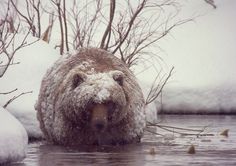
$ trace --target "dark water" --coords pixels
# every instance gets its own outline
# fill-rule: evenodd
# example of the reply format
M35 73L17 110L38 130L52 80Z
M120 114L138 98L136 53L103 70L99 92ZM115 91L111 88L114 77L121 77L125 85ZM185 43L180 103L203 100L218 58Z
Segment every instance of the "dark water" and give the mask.
M208 135L198 136L193 135L189 136L183 135L157 128L157 130L151 129L165 136L160 136L154 135L149 132L146 133L141 144L118 146L105 146L101 147L95 146L85 146L78 148L61 147L59 146L49 145L44 142L31 143L29 146L27 158L20 163L14 164L20 166L51 166L55 165L62 166L93 165L108 165L117 166L121 165L134 166L141 166L145 165L149 166L164 165L179 165L183 166L192 165L205 166L209 165L232 166L236 166L236 116L212 115L202 116L204 115L160 115L160 125L168 125L194 129L201 129L205 126L206 128L202 134L206 134ZM195 154L191 154L187 153L190 145L194 145L196 152ZM226 137L219 134L225 129L229 129L229 136ZM190 131L183 131L175 129L170 129L173 131L178 131L190 133L197 133Z

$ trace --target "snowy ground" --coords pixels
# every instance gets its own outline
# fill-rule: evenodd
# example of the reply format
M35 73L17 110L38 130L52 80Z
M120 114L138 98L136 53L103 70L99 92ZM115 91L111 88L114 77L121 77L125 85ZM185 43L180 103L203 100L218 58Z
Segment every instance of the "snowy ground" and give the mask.
M20 122L6 110L1 107L0 108L0 165L3 163L9 162L22 160L26 155L27 150L28 138L26 131Z

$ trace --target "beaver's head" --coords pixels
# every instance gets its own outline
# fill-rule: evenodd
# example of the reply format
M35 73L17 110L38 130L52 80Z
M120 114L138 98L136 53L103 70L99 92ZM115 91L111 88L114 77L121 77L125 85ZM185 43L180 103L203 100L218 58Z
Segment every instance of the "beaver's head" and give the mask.
M76 125L82 125L88 127L96 132L101 132L106 130L107 126L115 124L119 122L125 117L127 113L126 109L128 101L127 102L128 98L126 90L127 83L125 74L122 72L117 70L113 70L105 73L96 73L90 74L82 72L75 71L70 73L65 80L63 87L68 87L60 94L64 94L59 102L62 109L63 109L63 113L66 118L71 121Z

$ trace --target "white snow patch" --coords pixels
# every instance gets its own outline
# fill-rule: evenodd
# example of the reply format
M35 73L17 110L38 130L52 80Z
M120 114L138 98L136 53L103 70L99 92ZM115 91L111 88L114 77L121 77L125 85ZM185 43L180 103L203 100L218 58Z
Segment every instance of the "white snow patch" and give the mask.
M98 87L95 89L98 90L95 100L95 101L99 103L105 100L110 98L110 90L107 88L111 88L113 86L114 82L111 77L110 74L111 73L99 73L95 74L95 73L91 75L88 75L88 82L90 82L94 84L94 86ZM87 90L91 90L94 91L94 88L90 88ZM90 93L93 94L93 92Z
M25 127L28 133L29 137L41 137L42 135L41 131L39 128L39 124L36 118L36 112L34 106L38 97L39 90L43 75L47 72L45 71L61 56L53 48L45 42L39 41L31 45L23 48L18 51L14 57L14 62L20 62L20 64L10 66L4 76L0 80L0 92L5 92L10 91L16 88L19 89L13 93L6 95L0 95L0 105L3 106L9 99L22 93L32 91L32 93L25 94L15 100L6 107L16 118L20 120ZM23 36L19 35L16 35L15 44L19 43L17 41L21 41ZM38 39L31 37L27 38L27 43L30 43L31 41L35 41ZM0 56L0 61L2 61L2 56ZM17 45L14 46L17 47Z
M6 110L1 107L0 108L0 164L8 162L21 161L26 155L27 146L28 142L28 138L26 130L24 128L21 123Z
M107 89L101 89L98 93L96 97L97 97L98 101L103 101L107 99L108 97L109 99L110 93Z

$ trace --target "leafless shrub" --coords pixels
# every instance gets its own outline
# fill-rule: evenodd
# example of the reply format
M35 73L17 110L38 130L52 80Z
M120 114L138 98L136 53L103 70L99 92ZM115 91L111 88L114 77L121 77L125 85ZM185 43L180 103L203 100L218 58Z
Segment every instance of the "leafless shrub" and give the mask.
M60 31L61 41L59 46L60 48L60 54L62 55L64 52L64 46L66 50L68 52L69 52L69 48L68 35L68 28L67 24L68 24L66 12L66 4L65 0L51 0L52 4L56 7L57 16L59 21Z
M17 3L18 3L19 1L13 0L9 0L11 5L14 9L16 11L17 15L20 19L19 24L23 22L21 21L25 22L28 27L28 29L30 29L32 36L38 37L38 39L41 35L41 20L40 22L41 16L41 10L40 6L41 4L41 0L28 0L20 1L20 2L21 3L26 7L25 11L20 10ZM25 26L24 24L23 26Z
M103 29L105 27L99 27L103 18L101 11L105 6L103 4L101 0L91 1L93 0L87 1L85 2L87 3L80 2L73 0L73 4L71 8L68 12L68 21L71 28L72 34L73 35L72 40L73 42L71 43L73 47L73 49L78 49L82 47L97 47L99 46L97 41L99 40L99 35L97 34L100 34L99 29ZM97 40L93 39L97 38Z
M180 11L179 4L174 0L163 0L159 1L151 0L144 0L136 1L132 0L120 1L112 0L108 1L100 0L95 0L80 1L74 0L70 3L68 3L64 0L50 0L49 8L51 12L47 12L56 16L59 24L61 40L59 45L61 54L70 50L77 50L83 47L99 47L112 53L119 57L129 67L145 62L147 63L153 60L149 58L158 60L159 56L155 51L158 47L157 43L163 38L170 33L170 31L176 27L192 20L192 19L177 20L177 17ZM24 0L26 7L26 11L24 12L19 9L16 2L19 1L9 0L9 5L12 5L21 21L25 22L28 27L29 32L34 36L39 37L48 42L52 24L50 24L43 35L41 35L41 25L40 18L42 10L41 0ZM171 69L168 77L164 78L157 76L150 90L146 103L147 104L155 100L160 93L170 76L172 71ZM4 51L8 58L7 66L9 66L12 62L13 55L9 54ZM20 28L8 28L16 31ZM162 84L157 81L160 77ZM3 50L6 50L5 45ZM22 43L21 47L25 45Z
M0 26L0 75L0 79L4 75L9 67L9 66L19 64L19 62L14 62L14 56L18 50L19 51L22 48L28 46L32 44L37 41L33 41L29 43L28 44L26 40L30 33L32 33L33 23L30 21L33 21L33 15L31 18L30 11L29 4L36 8L34 0L26 0L27 4L27 9L29 18L28 18L21 13L17 8L17 4L13 0L10 0L6 1L6 9L5 13L1 13ZM15 37L20 29L20 23L16 24L13 20L13 17L16 17L16 15L22 15L23 19L24 17L30 25L29 29L27 31L23 36L20 42L18 39L17 44L16 45ZM14 6L14 10L11 9L12 5ZM37 7L41 3L37 2ZM38 9L37 12L35 13L38 13Z
M150 55L153 56L153 48L158 46L156 45L158 41L165 37L172 29L176 27L192 20L193 19L176 20L177 17L180 10L178 4L175 0L164 0L156 2L155 0L146 0L136 1L130 0L119 2L115 0L106 1L98 0L79 1L75 0L68 4L63 0L51 0L51 12L55 12L59 23L61 40L60 45L60 52L62 55L65 51L69 52L69 49L76 50L82 47L99 47L102 49L108 50L117 56L130 67L148 59Z
M73 46L75 50L81 47L98 47L107 50L120 57L120 59L126 63L129 67L137 63L138 61L143 59L149 52L148 50L157 42L164 37L174 28L187 22L193 19L189 19L177 21L173 21L179 13L178 4L173 0L157 2L152 0L141 0L138 4L130 0L125 1L125 4L114 0L110 0L108 3L101 0L93 1L89 1L86 3L81 3L75 0L69 14L72 17L68 20L72 28L73 35ZM164 15L165 8L169 8L171 11L165 19L163 15Z

